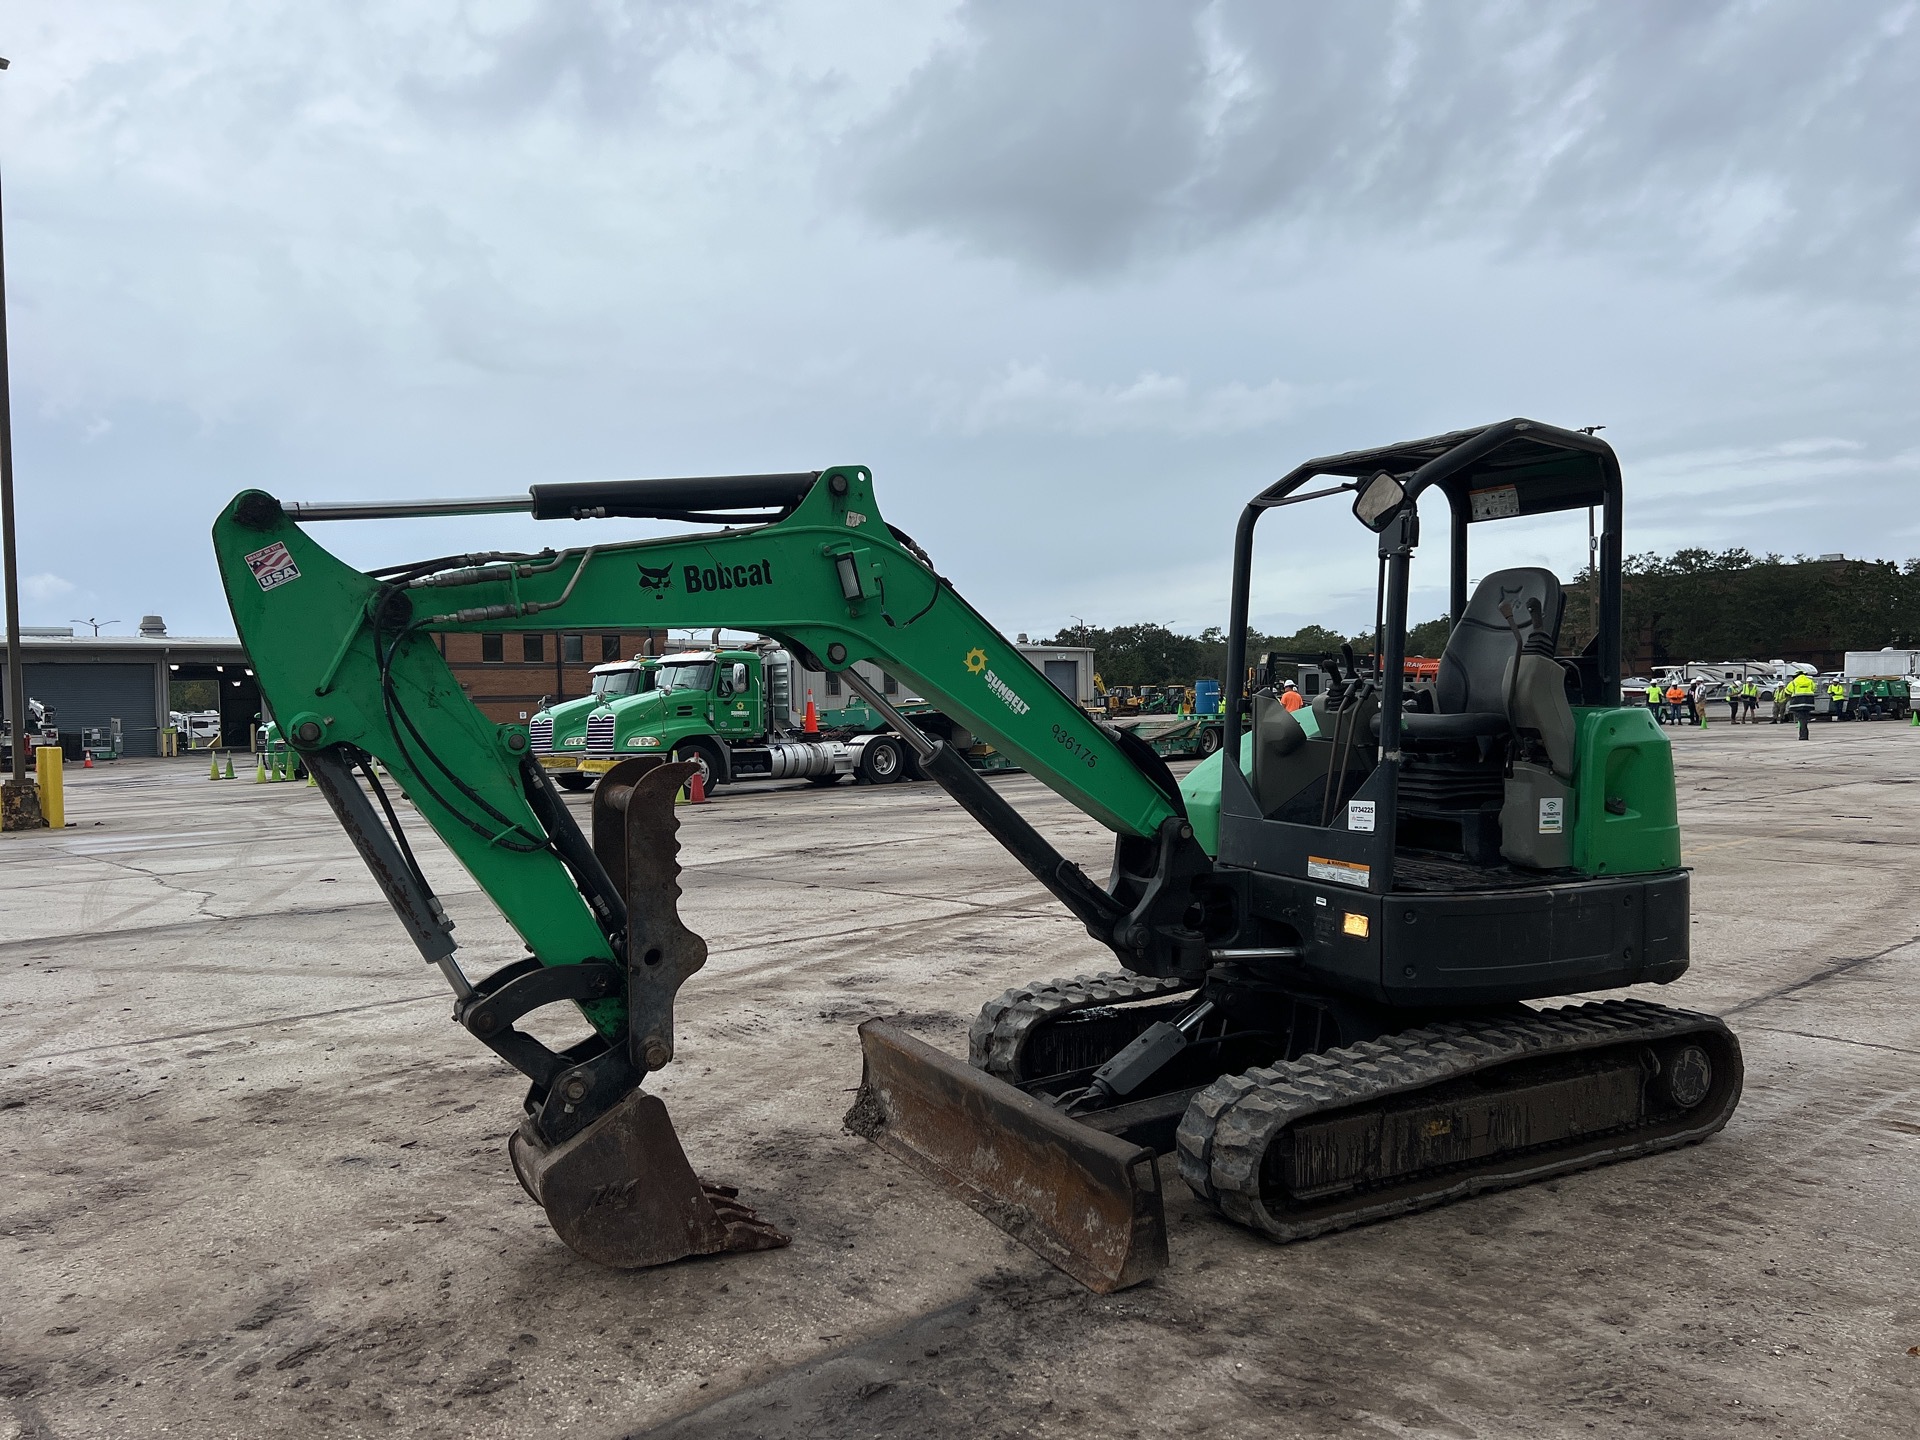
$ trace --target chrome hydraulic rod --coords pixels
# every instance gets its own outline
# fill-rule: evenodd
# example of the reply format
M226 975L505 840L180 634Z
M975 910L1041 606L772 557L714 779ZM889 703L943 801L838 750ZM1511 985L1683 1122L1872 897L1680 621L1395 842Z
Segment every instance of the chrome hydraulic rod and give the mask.
M692 519L740 511L764 511L769 520L791 511L818 478L818 471L756 475L631 479L533 485L525 495L388 501L281 502L283 511L298 521L385 519L516 513L527 513L538 519L572 519L617 517Z
M532 499L530 495L478 498L452 498L436 500L317 502L282 501L283 510L298 521L359 520L497 514L532 511Z

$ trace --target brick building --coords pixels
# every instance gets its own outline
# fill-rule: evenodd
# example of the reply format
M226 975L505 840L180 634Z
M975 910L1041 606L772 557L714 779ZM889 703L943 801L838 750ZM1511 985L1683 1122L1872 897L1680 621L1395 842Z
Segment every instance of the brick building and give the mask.
M533 632L498 634L450 633L435 637L457 680L484 713L497 722L523 721L536 712L543 698L558 699L584 695L589 690L591 669L600 664L664 653L668 636L662 629L577 632Z

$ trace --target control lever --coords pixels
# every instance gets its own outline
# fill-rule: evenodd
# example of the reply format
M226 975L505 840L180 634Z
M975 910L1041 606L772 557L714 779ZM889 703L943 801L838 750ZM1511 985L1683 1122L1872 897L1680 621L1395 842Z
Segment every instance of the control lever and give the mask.
M1341 703L1347 682L1347 676L1343 671L1339 657L1329 654L1321 656L1321 664L1329 672L1330 680L1327 695L1329 705L1338 708Z

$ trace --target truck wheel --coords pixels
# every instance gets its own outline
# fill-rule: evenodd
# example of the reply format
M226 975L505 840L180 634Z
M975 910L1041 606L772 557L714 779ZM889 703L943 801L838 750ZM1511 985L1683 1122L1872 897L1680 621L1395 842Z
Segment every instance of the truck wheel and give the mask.
M899 742L889 736L876 736L869 740L862 750L858 767L860 776L870 784L888 784L902 779L905 772L904 752Z
M561 774L554 777L557 784L564 790L577 793L588 790L593 782L593 776L577 774Z
M1222 742L1222 736L1220 731L1212 728L1207 728L1202 732L1199 743L1199 755L1203 758L1209 757L1221 748Z
M677 746L672 755L675 760L692 763L698 767L704 791L710 796L720 782L721 762L711 743L702 739L696 739Z

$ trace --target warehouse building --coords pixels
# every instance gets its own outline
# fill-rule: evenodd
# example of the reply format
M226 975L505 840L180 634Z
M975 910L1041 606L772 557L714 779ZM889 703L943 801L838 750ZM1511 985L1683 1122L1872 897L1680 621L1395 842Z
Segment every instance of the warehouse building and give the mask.
M175 683L196 680L211 681L218 692L223 744L247 746L250 726L261 708L258 689L243 646L234 638L169 636L160 616L146 616L136 636L76 635L70 627L23 627L20 639L26 696L54 710L54 724L65 740L91 730L110 734L117 723L124 755L151 756L160 753L160 736L168 720ZM0 636L0 661L5 655L4 636Z

